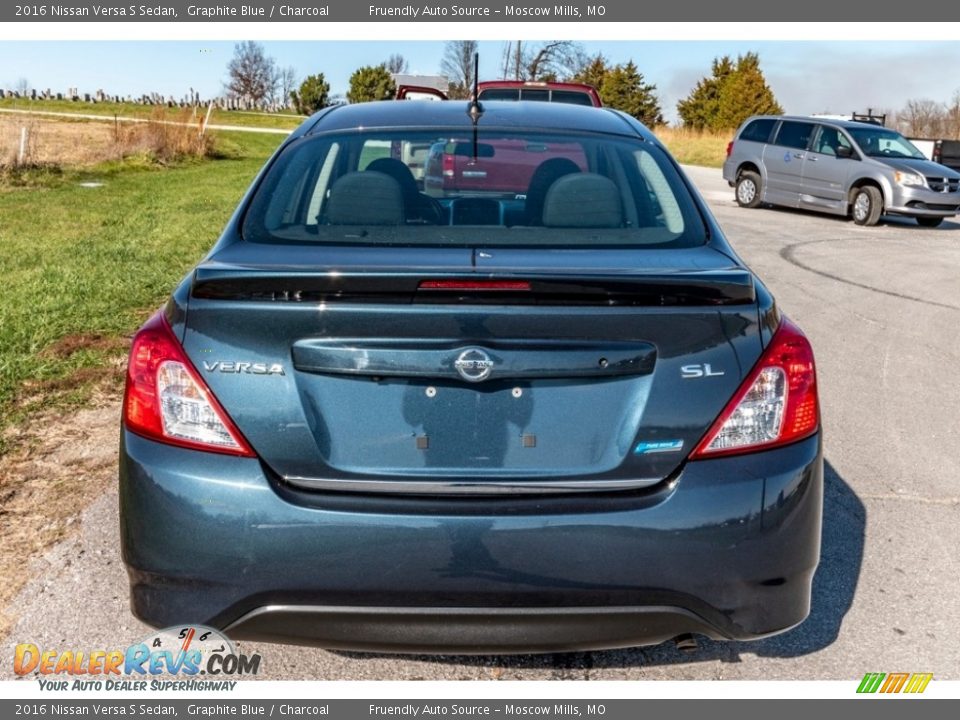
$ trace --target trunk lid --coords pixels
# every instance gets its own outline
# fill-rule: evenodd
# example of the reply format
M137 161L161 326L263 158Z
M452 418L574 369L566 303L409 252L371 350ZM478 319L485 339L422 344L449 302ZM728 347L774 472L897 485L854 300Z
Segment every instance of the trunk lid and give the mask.
M223 249L196 269L183 341L187 354L265 464L288 482L318 489L400 493L604 491L653 485L674 473L735 391L762 351L752 274L712 248L583 251L451 248L324 247L322 264L315 246L272 247L270 263L263 263L264 247L240 242ZM491 279L500 283L496 290L483 285Z

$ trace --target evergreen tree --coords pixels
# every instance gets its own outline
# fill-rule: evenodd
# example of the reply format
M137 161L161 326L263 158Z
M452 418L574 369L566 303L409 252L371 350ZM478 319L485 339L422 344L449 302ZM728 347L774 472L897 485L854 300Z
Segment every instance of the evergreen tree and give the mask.
M755 52L739 57L736 70L720 87L719 108L713 130L734 130L748 117L758 114L783 114L783 109L776 100L759 67L759 57Z
M364 66L355 71L350 78L347 98L350 103L356 103L379 100L386 100L394 97L396 90L395 84L385 66L381 64L376 66Z
M599 93L610 70L607 60L603 55L599 53L589 60L584 67L571 77L572 82L584 83L593 86Z
M748 117L755 114L782 114L783 110L775 98L760 69L758 53L750 52L737 58L736 64L727 55L713 60L712 75L701 79L688 97L677 104L678 115L685 126L698 130L730 131L736 128Z
M702 78L687 98L679 102L677 106L679 116L684 126L697 130L703 130L712 127L719 112L720 89L725 81L733 72L735 67L728 55L713 60L712 76Z
M646 84L643 77L632 60L624 65L618 65L609 70L604 77L599 92L604 105L621 110L650 126L662 125L664 121L656 92L656 84Z
M298 113L306 115L310 115L330 105L329 91L331 86L326 81L322 72L316 75L307 76L298 89L291 92L291 98Z

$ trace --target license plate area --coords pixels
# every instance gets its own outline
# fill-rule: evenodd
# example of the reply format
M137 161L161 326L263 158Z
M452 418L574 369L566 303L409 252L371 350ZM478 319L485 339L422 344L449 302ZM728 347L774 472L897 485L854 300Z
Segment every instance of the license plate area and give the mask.
M531 381L492 381L478 384L420 379L380 378L302 374L297 376L316 440L327 465L344 472L368 475L468 477L564 476L606 472L618 466L628 454L637 433L650 385L650 376L623 376L615 378L546 379Z

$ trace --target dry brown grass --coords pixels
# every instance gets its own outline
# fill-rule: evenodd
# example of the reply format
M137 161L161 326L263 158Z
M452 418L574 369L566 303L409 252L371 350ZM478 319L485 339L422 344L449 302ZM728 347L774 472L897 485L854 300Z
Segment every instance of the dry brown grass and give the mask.
M190 157L205 157L211 154L214 140L212 133L199 134L199 119L188 109L172 120L163 108L157 108L147 122L128 122L49 119L38 116L0 116L0 167L18 165L21 129L26 127L28 140L22 165L29 166L86 167L135 155L146 155L163 164Z
M212 149L212 136L208 134L200 135L200 125L202 118L195 117L190 110L185 109L174 120L170 121L162 108L156 108L153 113L149 122L139 126L132 127L133 135L130 139L133 143L139 143L142 149L163 161L171 161L189 157L207 157Z
M726 146L733 137L733 132L727 133L718 133L707 131L695 131L682 128L661 127L654 130L655 134L667 147L680 163L710 167L721 167L726 156Z
M26 127L28 135L27 153L23 164L33 165L44 164L68 164L81 166L94 164L115 157L113 128L110 123L58 121L19 116L0 116L0 165L16 165L18 160L21 129Z
M31 564L58 542L71 535L77 529L76 520L82 510L116 480L117 438L119 418L119 390L114 382L105 382L86 409L68 413L50 411L34 415L29 422L8 430L6 439L15 447L0 458L0 578L0 637L5 637L15 619L16 609L9 604L31 577Z

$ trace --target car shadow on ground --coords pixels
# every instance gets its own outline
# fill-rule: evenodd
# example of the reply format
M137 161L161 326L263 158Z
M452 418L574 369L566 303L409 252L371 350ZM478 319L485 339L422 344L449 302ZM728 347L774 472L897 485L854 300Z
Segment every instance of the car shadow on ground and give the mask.
M526 655L474 656L416 656L417 661L506 669L551 669L562 676L564 671L574 672L592 669L620 668L693 663L707 661L740 662L742 655L785 658L801 656L822 650L836 641L845 616L852 604L859 578L864 551L866 507L828 461L824 464L824 514L820 563L813 581L811 614L800 626L786 633L762 640L746 642L719 642L700 638L696 651L679 651L672 642L650 647L608 651ZM371 657L370 653L337 652L342 655L356 658Z

